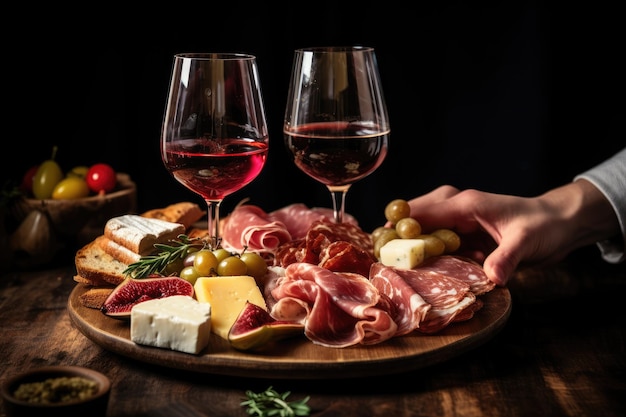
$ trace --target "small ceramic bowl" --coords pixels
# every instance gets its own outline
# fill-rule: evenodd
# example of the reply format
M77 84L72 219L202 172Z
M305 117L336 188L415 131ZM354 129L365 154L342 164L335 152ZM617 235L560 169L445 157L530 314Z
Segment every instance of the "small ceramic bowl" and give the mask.
M75 416L104 417L107 410L111 385L110 380L104 375L91 369L77 366L51 366L47 367L35 368L13 376L6 380L1 388L1 393L4 403L6 415L10 417L25 416L56 416L71 417ZM25 387L21 384L31 384L48 380L63 381L73 377L80 377L96 383L96 388L94 393L85 398L45 403L31 402L24 399L18 399L15 394L19 387Z

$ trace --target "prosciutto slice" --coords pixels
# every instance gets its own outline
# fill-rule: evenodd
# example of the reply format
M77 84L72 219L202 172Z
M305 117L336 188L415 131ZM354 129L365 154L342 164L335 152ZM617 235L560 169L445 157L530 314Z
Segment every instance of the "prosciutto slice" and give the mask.
M291 241L292 237L288 230L286 225L279 221L274 221L259 207L252 205L239 205L225 220L222 226L222 242L223 246L241 252L246 246L250 251L261 252L273 252L281 245Z
M255 205L239 204L223 221L221 226L222 244L229 249L241 252L245 246L252 251L274 254L280 246L304 239L315 222L332 223L333 213L330 208L308 208L305 204L295 203L269 213ZM351 227L359 230L357 220L352 216L346 214L345 223ZM349 227L344 225L343 230Z
M269 213L268 217L270 220L279 222L286 225L289 232L294 240L301 239L305 237L311 226L314 222L322 220L328 222L333 222L333 210L329 208L318 207L314 208L309 208L305 205L301 203L295 203ZM353 216L346 214L344 218L345 223L357 225L357 221Z
M336 273L316 265L305 263L293 263L285 268L285 277L280 278L270 293L276 301L271 310L272 316L277 319L304 323L306 337L316 344L328 347L341 348L359 344L369 345L379 343L393 337L397 332L397 325L388 312L390 307L388 298L382 299L378 291L366 277L355 273Z

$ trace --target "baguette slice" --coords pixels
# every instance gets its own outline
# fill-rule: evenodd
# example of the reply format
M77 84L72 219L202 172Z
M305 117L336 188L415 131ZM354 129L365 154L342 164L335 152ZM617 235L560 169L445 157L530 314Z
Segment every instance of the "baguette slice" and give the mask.
M153 209L145 212L141 215L142 217L159 219L175 223L180 223L184 225L186 230L203 217L206 213L197 204L190 202L181 202L172 204L164 208Z
M100 240L104 237L100 236L95 239L78 250L75 256L75 263L77 275L84 279L86 282L97 283L105 282L115 286L123 282L126 277L124 272L129 265L118 260L103 250Z
M175 238L180 234L184 234L186 229L183 224L170 222L159 219L151 218L130 214L124 215L112 218L105 223L104 235L111 240L142 256L147 255L153 252L155 243L162 243Z

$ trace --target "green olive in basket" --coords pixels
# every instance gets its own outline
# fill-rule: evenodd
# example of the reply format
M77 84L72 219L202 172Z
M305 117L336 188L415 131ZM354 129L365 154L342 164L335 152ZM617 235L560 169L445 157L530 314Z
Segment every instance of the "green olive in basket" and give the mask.
M86 182L83 178L70 176L63 179L54 187L51 198L56 199L77 199L86 197L90 194L90 190Z
M64 177L63 173L59 165L55 160L57 147L55 146L53 149L52 157L40 164L33 178L33 182L32 186L33 194L37 199L50 199L55 187Z

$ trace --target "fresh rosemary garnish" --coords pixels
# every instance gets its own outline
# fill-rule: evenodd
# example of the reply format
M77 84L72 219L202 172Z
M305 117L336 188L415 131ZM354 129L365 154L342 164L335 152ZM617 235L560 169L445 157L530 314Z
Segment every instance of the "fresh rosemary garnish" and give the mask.
M125 275L129 275L134 278L144 278L154 274L162 274L169 263L181 258L185 258L191 248L196 248L201 249L205 247L207 243L201 238L190 238L186 235L182 234L177 236L177 240L170 241L172 245L162 244L155 244L154 247L160 251L155 255L144 256L138 261L129 265L124 272Z
M246 391L247 400L240 403L241 406L247 406L246 412L250 415L255 415L259 417L270 417L274 416L281 417L309 416L311 410L307 403L310 397L308 396L301 400L297 401L288 402L287 397L292 393L289 391L279 394L271 385L268 389L260 393L255 393L250 390Z

